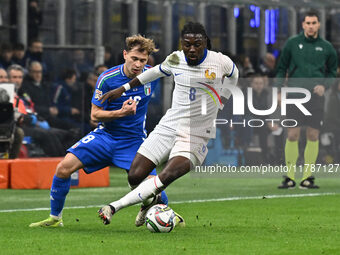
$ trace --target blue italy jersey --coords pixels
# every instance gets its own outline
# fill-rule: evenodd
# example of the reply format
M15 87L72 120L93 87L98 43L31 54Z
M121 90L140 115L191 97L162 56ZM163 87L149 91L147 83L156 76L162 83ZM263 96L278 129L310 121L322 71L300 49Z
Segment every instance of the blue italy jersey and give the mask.
M157 81L152 82L126 91L120 98L110 102L107 101L101 105L99 98L107 92L117 88L130 81L131 79L124 74L123 68L124 64L121 65L116 66L107 70L101 74L97 81L96 88L92 99L92 103L99 107L101 107L105 110L112 111L121 109L123 102L130 98L137 102L137 107L136 114L120 118L107 122L101 122L98 124L104 126L105 130L111 134L116 139L131 137L146 137L145 123L148 104L151 98L151 95L155 88ZM144 66L143 72L152 67L148 66Z

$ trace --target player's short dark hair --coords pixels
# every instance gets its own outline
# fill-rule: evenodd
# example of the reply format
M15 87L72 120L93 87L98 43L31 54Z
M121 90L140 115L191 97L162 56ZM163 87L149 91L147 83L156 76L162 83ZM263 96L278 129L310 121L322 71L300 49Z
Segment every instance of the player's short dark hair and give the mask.
M204 37L206 38L207 42L207 48L210 49L211 49L211 42L209 38L206 33L204 26L200 23L196 22L191 22L191 21L187 23L186 23L183 28L181 32L181 37L183 38L185 34L200 34Z
M320 21L319 15L317 11L315 10L310 10L308 11L304 14L303 21L307 18L305 17L317 17L318 21Z
M191 22L186 23L183 28L181 32L182 39L185 34L201 34L205 37L207 37L207 35L205 29L202 24L201 24L197 22L193 22L189 21Z

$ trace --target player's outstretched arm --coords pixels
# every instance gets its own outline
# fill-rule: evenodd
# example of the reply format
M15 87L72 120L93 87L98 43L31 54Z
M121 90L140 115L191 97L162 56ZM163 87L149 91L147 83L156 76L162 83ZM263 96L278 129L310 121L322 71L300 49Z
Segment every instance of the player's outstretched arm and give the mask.
M142 84L141 83L137 78L133 78L129 83L127 83L120 87L110 91L106 93L98 99L102 102L100 103L103 104L107 99L109 102L121 97L122 94L126 91L130 89L138 86Z
M154 67L150 69L149 69L136 77L129 82L118 88L110 91L106 93L101 97L98 99L100 100L102 104L107 100L109 100L109 102L118 98L126 91L132 88L139 86L143 84L146 84L155 80L168 75L163 72L162 72L159 66L160 65L158 65Z

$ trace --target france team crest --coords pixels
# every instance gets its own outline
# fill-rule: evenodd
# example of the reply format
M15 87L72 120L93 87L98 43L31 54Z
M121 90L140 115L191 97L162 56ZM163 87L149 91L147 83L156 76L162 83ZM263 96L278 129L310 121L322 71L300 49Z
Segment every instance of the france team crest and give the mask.
M144 91L146 96L149 96L151 93L151 83L147 83L149 84L145 84L144 87Z

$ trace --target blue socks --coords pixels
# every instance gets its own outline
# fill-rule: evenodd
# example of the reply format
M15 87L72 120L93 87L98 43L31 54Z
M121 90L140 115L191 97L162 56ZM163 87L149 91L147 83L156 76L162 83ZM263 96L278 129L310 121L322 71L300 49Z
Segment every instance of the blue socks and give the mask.
M61 213L63 209L65 200L70 188L71 180L71 178L65 179L59 178L56 176L54 176L51 189L50 196L51 215L59 217L61 217Z
M163 192L162 190L161 195L161 199L163 203L163 204L168 205L168 198L164 190Z

